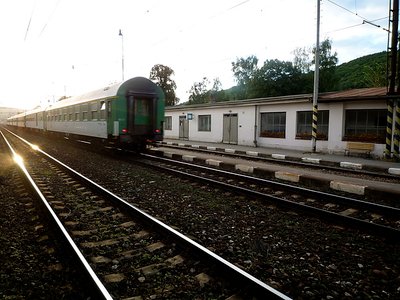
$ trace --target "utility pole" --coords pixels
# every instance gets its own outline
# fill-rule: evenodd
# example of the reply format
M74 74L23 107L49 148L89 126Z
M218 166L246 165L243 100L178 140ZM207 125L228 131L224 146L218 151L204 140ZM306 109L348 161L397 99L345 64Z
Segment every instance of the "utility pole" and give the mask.
M397 115L399 102L398 98L394 96L398 96L399 92L399 88L398 84L399 78L399 74L397 74L399 66L398 65L398 53L397 49L398 45L399 2L400 0L393 0L393 8L389 8L390 12L389 28L391 27L391 37L390 52L388 51L390 58L389 83L388 92L388 96L392 96L394 97L387 100L387 115L386 138L385 158L389 159L391 158L392 142L393 134L392 136L393 120L394 98L396 98L396 114L395 118L396 122L395 127L394 143L395 145L394 149L395 155L398 160L399 156L399 129L400 125L398 124L399 120L399 116ZM395 89L397 84L397 90ZM391 22L392 26L390 26Z
M119 31L119 36L121 36L122 46L122 81L124 81L124 39L121 28Z
M316 40L315 63L314 80L313 99L313 109L312 132L312 152L315 153L316 151L317 131L318 109L318 103L319 81L319 71L320 49L320 44L319 40L320 30L320 1L322 0L317 0L317 27Z

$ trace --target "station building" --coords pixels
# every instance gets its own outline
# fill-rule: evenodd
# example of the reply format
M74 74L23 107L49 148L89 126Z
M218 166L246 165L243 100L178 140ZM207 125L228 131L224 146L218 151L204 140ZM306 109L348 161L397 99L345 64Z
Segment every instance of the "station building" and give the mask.
M164 135L165 139L172 139L244 145L249 146L312 151L311 135L312 131L312 94L297 95L240 100L192 105L180 105L167 107L165 112ZM316 150L323 153L344 154L350 142L365 143L371 144L371 154L375 157L383 157L386 145L387 107L388 97L386 87L378 88L355 89L346 91L323 93L318 96L318 121Z

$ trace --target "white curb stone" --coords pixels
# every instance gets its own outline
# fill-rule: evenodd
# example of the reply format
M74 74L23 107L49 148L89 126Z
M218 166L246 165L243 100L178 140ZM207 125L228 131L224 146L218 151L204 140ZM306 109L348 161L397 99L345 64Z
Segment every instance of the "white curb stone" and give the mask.
M178 146L183 147L187 145L183 143L178 143Z
M172 152L164 152L164 156L170 158L172 158L173 154Z
M275 171L275 176L278 180L279 179L292 182L298 183L300 179L300 175L298 174L286 172L281 171L277 171L276 173Z
M225 149L225 152L230 153L235 153L235 149L227 149L229 148Z
M400 175L400 168L389 168L388 171L389 174L398 175Z
M183 155L182 158L183 161L186 161L193 162L194 158L196 158L196 156L188 155Z
M362 168L362 164L349 162L340 162L340 167L352 169L356 169L361 170Z
M272 154L272 156L271 154L272 158L276 159L280 159L285 160L286 156L282 154Z
M208 146L207 145L207 150L210 150L215 151L216 149L216 147Z
M193 145L190 147L195 148L200 148L200 146L198 145Z
M252 156L258 156L258 152L252 151L246 151L246 154Z
M322 160L317 158L304 157L303 156L302 161L305 162L316 164L320 164L320 160Z
M352 184L335 181L331 181L330 183L330 187L335 190L346 192L359 195L364 195L365 193L365 186L356 185Z
M221 166L219 165L223 162L221 161L220 161L212 159L207 159L206 162L206 164L213 166Z
M236 164L235 166L235 170L239 170L243 172L249 173L253 173L254 171L254 167L252 166L241 164Z

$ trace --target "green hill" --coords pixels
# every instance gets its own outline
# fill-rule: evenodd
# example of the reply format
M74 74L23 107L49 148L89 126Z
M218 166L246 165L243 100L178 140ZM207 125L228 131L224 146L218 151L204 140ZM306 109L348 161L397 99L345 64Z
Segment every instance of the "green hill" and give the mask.
M336 75L338 79L338 83L337 90L345 90L355 88L360 88L375 87L386 86L386 77L387 55L387 51L381 52L361 57L340 65L336 69Z

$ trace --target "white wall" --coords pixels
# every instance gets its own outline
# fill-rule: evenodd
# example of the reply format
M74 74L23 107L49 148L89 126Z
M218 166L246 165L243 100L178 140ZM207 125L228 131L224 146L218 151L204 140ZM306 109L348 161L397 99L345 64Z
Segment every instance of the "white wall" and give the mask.
M229 113L234 113L238 115L238 145L254 146L254 128L257 109L257 145L263 147L289 149L293 149L303 151L312 151L312 140L306 140L296 139L296 135L297 111L312 111L312 102L302 102L294 103L282 103L255 105L244 104L227 107L211 107L187 108L180 110L171 109L166 111L165 116L172 116L172 130L164 130L164 137L168 139L179 139L179 116L189 113L193 113L194 119L189 121L189 140L193 141L197 141L221 143L223 132L223 115ZM342 140L344 132L345 120L345 109L387 109L384 102L365 101L365 102L358 101L356 102L333 102L321 103L317 106L319 110L329 110L329 124L328 141L321 141L317 140L317 151L328 153L344 153L346 146L346 142ZM260 137L260 124L261 126L260 114L267 112L286 112L286 134L285 139ZM198 115L211 115L211 132L202 132L198 131ZM376 144L373 154L377 156L381 156L386 145Z

